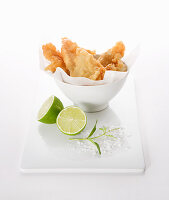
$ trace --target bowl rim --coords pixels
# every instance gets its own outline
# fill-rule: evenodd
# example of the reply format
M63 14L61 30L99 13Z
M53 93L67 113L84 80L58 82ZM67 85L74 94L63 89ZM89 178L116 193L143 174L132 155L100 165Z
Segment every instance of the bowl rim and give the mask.
M76 85L68 83L63 82L57 79L53 79L57 82L56 83L58 82L63 85L74 87L83 88L89 87L92 88L99 87L103 87L108 86L113 84L117 84L118 82L125 81L128 75L128 72L125 77L122 79L118 80L114 82L104 84L100 85Z

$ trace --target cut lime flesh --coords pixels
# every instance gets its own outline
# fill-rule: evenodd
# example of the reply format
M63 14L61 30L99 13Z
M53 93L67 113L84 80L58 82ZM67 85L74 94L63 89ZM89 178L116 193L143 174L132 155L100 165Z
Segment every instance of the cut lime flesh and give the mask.
M43 122L41 123L51 124L56 123L56 119L61 110L64 108L62 103L57 97L53 96L52 96L48 98L41 107L38 113L38 121Z
M67 107L60 112L57 118L57 120L56 122L59 129L59 130L65 134L70 135L75 135L79 133L85 128L87 120L85 113L78 107L72 106L68 106L70 107Z

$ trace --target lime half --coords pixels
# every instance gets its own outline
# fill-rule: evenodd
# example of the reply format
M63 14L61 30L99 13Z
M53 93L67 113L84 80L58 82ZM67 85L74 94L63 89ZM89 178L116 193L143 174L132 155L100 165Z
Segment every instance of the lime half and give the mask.
M75 135L79 133L85 128L87 121L86 114L78 107L73 106L69 106L69 107L64 108L59 114L56 122L59 129L59 130L65 134L70 135Z
M41 123L51 124L56 123L56 119L61 110L64 108L62 103L57 97L53 96L52 96L48 98L41 107L38 113L38 121L43 122Z

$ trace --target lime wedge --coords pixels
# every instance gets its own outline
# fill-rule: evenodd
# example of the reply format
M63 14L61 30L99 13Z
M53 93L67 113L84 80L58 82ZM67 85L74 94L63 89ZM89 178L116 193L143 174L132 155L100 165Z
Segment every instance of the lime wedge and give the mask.
M51 124L56 123L56 119L61 110L64 108L62 103L57 97L53 96L52 96L48 98L41 107L38 113L38 121L43 122L41 123Z
M85 113L78 107L73 106L69 106L69 107L64 108L59 114L56 122L59 129L59 130L65 134L70 135L75 135L79 133L85 128L87 121L87 119Z

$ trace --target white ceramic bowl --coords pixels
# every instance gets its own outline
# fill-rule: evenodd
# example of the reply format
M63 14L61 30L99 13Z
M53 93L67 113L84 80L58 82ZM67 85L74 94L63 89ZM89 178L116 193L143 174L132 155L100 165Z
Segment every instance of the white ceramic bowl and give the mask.
M74 104L75 105L81 107L84 111L89 112L93 112L100 111L106 108L107 107L110 100L115 97L116 94L120 91L124 84L127 76L126 77L116 82L111 83L102 85L92 86L81 86L73 85L56 80L57 84L59 87L63 92Z

